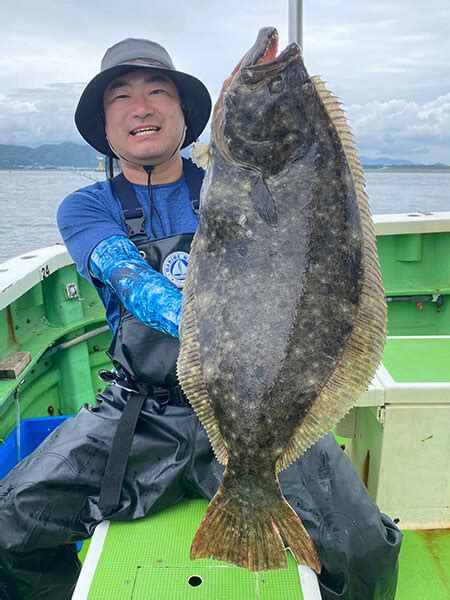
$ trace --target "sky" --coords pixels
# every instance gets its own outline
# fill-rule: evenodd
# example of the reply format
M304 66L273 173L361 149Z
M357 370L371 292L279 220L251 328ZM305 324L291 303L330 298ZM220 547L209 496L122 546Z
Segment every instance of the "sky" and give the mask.
M16 0L3 4L0 26L0 144L36 145L66 141L83 142L73 123L73 113L84 86L99 70L100 61L107 48L125 37L144 37L157 41L167 48L177 68L200 78L207 86L215 102L223 81L253 43L261 26L276 26L280 35L280 49L288 43L288 0L188 0L109 0ZM418 163L450 163L450 13L448 0L406 0L366 2L359 0L303 0L303 50L306 67L311 75L320 75L329 89L341 98L357 140L359 153L370 158L385 157L406 159Z

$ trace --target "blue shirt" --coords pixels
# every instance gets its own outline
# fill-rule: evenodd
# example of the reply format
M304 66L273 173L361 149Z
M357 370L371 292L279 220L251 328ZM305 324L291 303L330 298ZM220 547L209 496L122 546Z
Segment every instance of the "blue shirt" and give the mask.
M109 237L119 235L128 235L122 215L121 204L112 191L110 181L102 181L76 191L66 197L58 208L57 219L59 230L70 255L74 261L78 271L82 276L95 284L106 310L106 317L113 331L118 329L120 311L120 302L112 289L91 278L88 270L90 254L98 244ZM194 233L197 227L198 219L192 208L187 185L183 176L174 183L152 186L154 204L161 218L160 222L154 209L152 222L156 237L150 232L150 217L149 192L147 186L132 184L145 215L145 228L150 240L185 233Z

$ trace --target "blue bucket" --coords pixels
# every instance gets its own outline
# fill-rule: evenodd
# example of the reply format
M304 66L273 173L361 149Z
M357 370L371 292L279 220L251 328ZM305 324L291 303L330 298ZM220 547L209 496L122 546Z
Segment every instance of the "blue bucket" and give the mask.
M18 463L21 460L33 452L45 439L48 435L52 432L68 418L72 417L73 415L22 419L20 426L20 458L18 455L16 430L13 430L3 442L0 442L0 479L6 476ZM81 549L82 541L77 544L77 551Z
M20 427L20 458L18 455L16 430L12 431L3 443L0 443L0 479L4 477L21 460L33 452L44 440L49 434L53 431L64 421L74 415L22 419Z

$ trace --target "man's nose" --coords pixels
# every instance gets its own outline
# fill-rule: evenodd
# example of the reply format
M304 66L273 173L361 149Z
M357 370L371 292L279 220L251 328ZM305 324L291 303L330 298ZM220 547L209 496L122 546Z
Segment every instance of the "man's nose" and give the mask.
M134 97L133 108L134 115L141 118L144 118L154 113L154 105L147 93L139 93Z

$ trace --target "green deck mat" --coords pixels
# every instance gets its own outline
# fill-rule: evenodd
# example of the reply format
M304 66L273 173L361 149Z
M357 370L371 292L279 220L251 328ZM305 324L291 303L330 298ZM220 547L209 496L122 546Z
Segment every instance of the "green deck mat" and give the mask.
M396 596L396 600L449 600L450 596L450 530L425 530L423 531L405 531L400 557L399 582Z
M130 523L111 523L89 595L88 600L182 600L192 598L203 600L302 600L297 566L292 556L287 552L288 569L257 574L223 563L206 560L190 561L189 556L190 545L208 503L202 500L191 500L182 502L167 510L151 517ZM450 596L450 530L435 530L431 531L405 531L400 557L399 579L396 600L448 600Z
M190 598L201 600L302 600L297 564L288 551L288 569L255 574L222 562L207 560L189 561L190 545L208 504L203 500L182 501L175 506L154 516L129 523L110 523L102 554L88 596L88 600L186 600Z
M405 339L388 339L386 344L382 361L392 377L397 382L450 382L450 338L440 338L426 339L409 338Z

